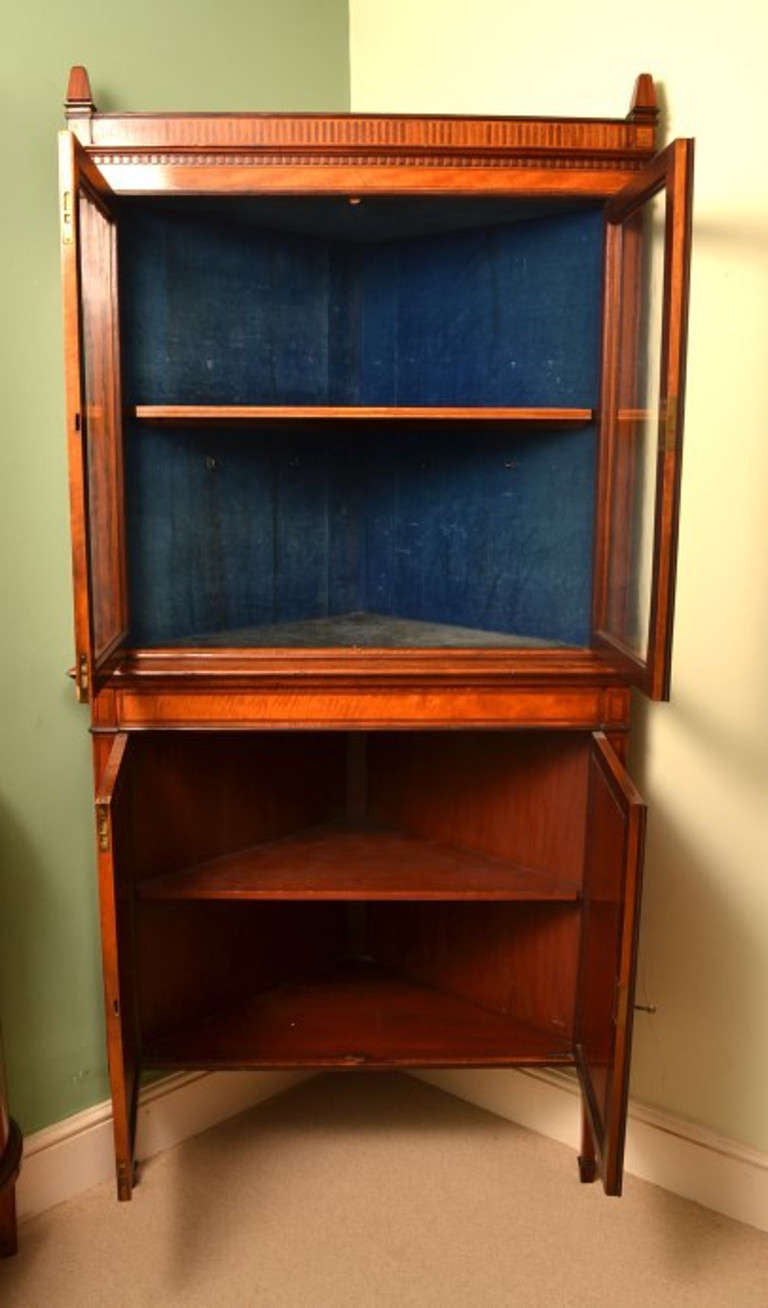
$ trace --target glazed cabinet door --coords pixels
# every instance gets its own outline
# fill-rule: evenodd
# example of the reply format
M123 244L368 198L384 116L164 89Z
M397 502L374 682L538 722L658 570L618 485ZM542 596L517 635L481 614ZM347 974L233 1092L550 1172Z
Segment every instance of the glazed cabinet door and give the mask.
M584 1099L596 1147L597 1161L606 1194L621 1194L638 924L646 808L604 733L594 733L590 753L583 898L583 917L577 1014L576 1053Z
M69 132L60 133L60 220L63 282L67 428L72 532L76 652L75 673L78 699L87 700L103 666L126 635L127 613L124 541L122 415L120 380L116 227L112 192L75 137Z
M620 658L628 679L655 699L668 699L679 513L692 196L693 141L676 140L606 207L606 253L594 613L595 642Z

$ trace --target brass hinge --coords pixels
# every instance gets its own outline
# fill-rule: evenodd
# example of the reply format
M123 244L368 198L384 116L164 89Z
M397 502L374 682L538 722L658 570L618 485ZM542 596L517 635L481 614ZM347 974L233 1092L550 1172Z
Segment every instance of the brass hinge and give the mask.
M89 697L89 667L87 654L81 653L77 657L76 676L76 684L77 698L79 702L86 702Z
M74 238L73 227L73 202L71 190L67 190L62 193L61 212L62 244L71 244Z
M98 848L102 852L109 852L110 848L110 824L109 809L107 805L102 803L96 803L96 817Z

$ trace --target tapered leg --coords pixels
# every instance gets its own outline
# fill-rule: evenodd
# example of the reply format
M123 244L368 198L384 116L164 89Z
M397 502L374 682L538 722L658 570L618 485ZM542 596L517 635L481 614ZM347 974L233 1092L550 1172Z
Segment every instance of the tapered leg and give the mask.
M579 1175L582 1183L589 1183L595 1181L597 1174L596 1154L592 1130L585 1104L582 1101L582 1137L581 1152L578 1159Z
M130 1200L132 1196L133 1178L133 1165L131 1160L117 1158L116 1163L117 1197L119 1201L125 1202Z
M15 1195L15 1186L11 1185L0 1192L0 1257L7 1257L17 1253L17 1233Z

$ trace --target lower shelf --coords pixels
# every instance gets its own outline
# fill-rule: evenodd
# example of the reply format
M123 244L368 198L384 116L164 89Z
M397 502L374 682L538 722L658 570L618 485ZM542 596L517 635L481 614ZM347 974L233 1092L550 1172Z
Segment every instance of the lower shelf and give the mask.
M398 647L407 648L559 648L562 643L526 635L471 628L453 624L423 621L367 612L354 612L333 616L243 628L212 633L191 635L163 642L169 647L188 646L222 647L329 648L339 647L358 648Z
M562 1065L574 1063L569 1040L506 1015L484 1009L453 994L420 985L373 965L348 963L317 979L289 983L258 995L225 1011L145 1042L142 1062L150 1068L220 1069L363 1066L373 1068L398 1067Z

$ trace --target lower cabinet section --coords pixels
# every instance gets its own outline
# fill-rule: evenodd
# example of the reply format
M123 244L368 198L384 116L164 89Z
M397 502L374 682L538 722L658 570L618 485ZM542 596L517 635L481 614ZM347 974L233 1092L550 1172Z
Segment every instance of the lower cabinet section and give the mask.
M96 746L105 758L97 799L105 983L120 1195L130 1197L136 1092L142 1068L392 1067L570 1065L579 1069L588 1123L581 1174L588 1176L593 1155L609 1193L620 1193L644 808L607 739L598 732L461 732L279 733L159 732L101 738Z

